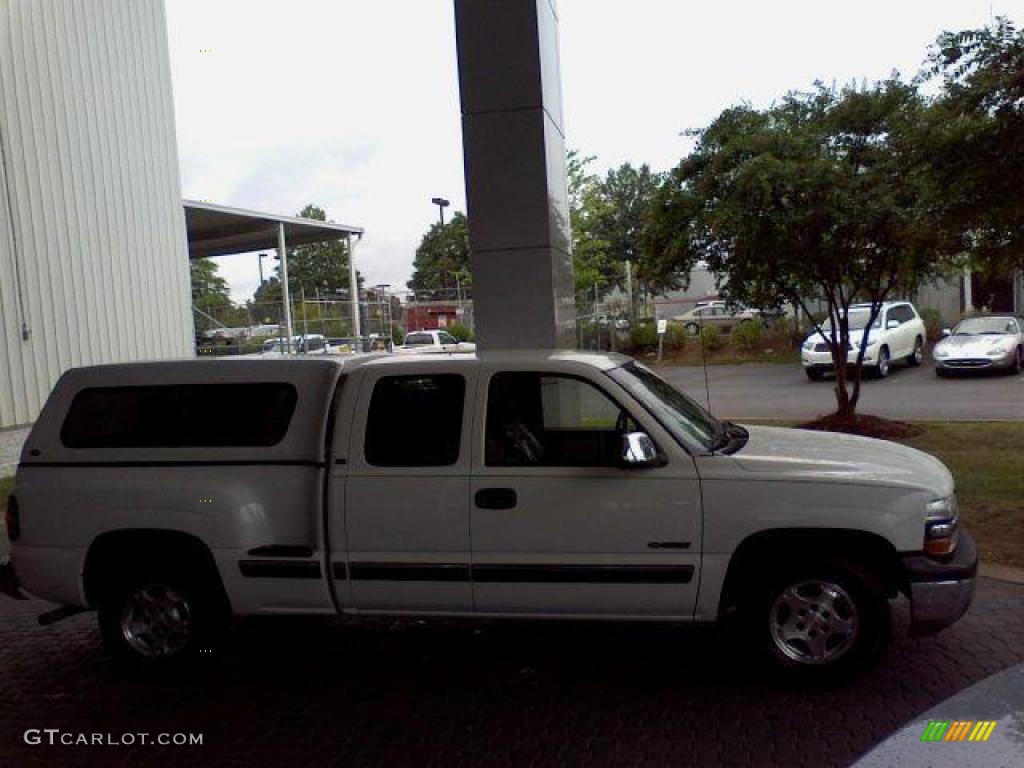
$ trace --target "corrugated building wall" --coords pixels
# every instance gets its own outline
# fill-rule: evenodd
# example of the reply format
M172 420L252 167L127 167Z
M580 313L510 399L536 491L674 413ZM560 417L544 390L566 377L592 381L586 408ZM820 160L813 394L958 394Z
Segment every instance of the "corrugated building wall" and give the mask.
M0 427L33 421L59 374L70 366L191 355L193 350L188 260L178 167L166 27L163 0L0 0L0 339Z

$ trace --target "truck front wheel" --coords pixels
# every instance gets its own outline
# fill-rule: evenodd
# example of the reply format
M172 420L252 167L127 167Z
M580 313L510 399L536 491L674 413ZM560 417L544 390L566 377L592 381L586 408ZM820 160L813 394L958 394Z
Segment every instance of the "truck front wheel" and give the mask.
M865 671L876 663L889 641L890 619L888 600L854 569L826 561L790 569L784 575L771 581L771 586L763 590L752 606L752 618L759 626L753 628L766 655L774 668L789 676L815 680L833 680Z
M99 623L104 642L108 650L116 659L153 668L167 667L191 657L212 653L219 648L227 623L227 613L220 600L216 599L217 590L205 588L201 581L170 569L154 568L125 579L115 586L99 606Z

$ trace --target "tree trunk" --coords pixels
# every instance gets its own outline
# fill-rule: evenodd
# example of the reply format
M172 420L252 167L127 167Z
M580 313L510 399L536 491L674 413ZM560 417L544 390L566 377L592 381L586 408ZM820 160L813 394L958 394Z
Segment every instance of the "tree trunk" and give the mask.
M847 361L849 346L849 335L845 328L841 327L838 341L832 350L832 355L835 372L835 390L837 406L836 415L843 420L852 420L855 413L856 401L851 397L848 385L848 372Z

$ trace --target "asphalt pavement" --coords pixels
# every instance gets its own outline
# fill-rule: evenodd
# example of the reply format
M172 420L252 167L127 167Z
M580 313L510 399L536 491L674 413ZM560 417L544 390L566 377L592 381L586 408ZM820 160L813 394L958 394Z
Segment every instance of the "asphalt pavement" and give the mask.
M961 375L954 378L937 378L931 365L915 368L895 366L887 379L863 381L858 412L902 420L966 421L981 420L1024 420L1024 375L987 374ZM822 382L809 382L799 364L752 364L707 366L707 387L704 368L697 366L662 366L657 370L669 381L703 405L709 404L706 391L710 391L710 406L714 415L735 420L750 419L808 420L835 410L834 380L830 378Z

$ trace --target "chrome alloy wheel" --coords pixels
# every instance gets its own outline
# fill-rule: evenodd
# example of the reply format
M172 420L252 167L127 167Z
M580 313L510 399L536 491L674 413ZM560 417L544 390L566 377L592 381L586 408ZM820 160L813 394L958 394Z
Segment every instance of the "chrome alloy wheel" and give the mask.
M884 348L879 351L879 357L877 365L877 370L879 378L884 378L888 376L890 363L888 350Z
M790 660L807 665L820 665L834 662L851 650L858 636L859 626L856 605L845 589L834 582L815 579L790 585L779 594L772 605L769 615L771 637L779 651Z
M156 584L151 584L140 588L128 595L121 614L120 627L124 639L133 650L146 658L166 658L181 652L189 642L192 629L192 617L189 602L184 596L167 586Z

